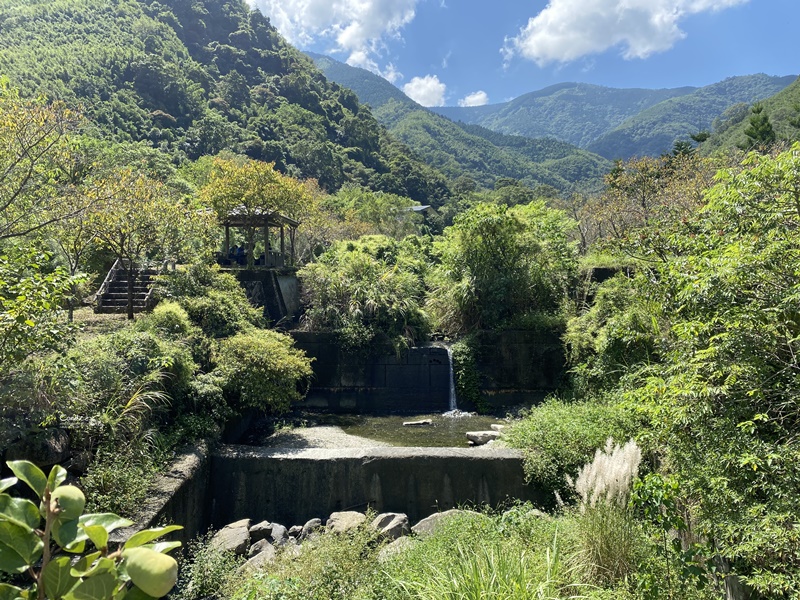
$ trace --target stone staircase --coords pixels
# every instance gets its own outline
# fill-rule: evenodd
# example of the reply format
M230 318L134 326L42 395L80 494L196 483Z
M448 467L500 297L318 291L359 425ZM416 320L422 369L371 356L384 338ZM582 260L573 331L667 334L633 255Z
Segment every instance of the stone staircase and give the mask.
M128 274L127 269L123 267L120 261L116 261L96 295L95 313L127 313L128 289ZM141 312L152 309L154 302L152 294L152 278L159 273L156 269L135 269L134 274L133 297L133 312Z

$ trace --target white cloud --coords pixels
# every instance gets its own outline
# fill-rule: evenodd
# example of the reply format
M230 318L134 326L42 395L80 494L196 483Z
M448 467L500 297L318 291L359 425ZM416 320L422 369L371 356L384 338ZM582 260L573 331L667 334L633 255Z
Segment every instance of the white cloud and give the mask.
M326 39L335 42L335 51L347 53L347 63L359 66L383 75L374 57L379 57L386 37L399 37L401 29L414 19L417 0L248 0L250 4L261 10L284 37L293 44L305 46L318 39ZM387 73L397 75L396 70L387 66Z
M436 75L427 75L424 77L414 77L408 83L403 86L403 91L408 97L422 105L427 107L444 105L446 89L446 84L440 82Z
M467 96L458 101L458 105L462 107L467 107L482 106L488 104L489 100L488 95L485 91L480 90L467 95Z
M750 0L550 0L548 6L529 21L516 37L508 38L502 52L506 61L517 54L542 66L555 62L565 63L615 47L621 47L623 56L627 59L647 57L651 54L667 50L686 35L679 27L679 22L691 14L721 10L745 3Z

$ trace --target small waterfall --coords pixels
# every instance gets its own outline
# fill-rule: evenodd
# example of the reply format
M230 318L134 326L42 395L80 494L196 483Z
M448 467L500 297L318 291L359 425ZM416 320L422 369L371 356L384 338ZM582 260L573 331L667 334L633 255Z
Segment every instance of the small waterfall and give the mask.
M456 391L454 378L453 357L451 348L448 345L446 348L448 357L449 367L449 402L448 413L454 413L458 410L457 405Z

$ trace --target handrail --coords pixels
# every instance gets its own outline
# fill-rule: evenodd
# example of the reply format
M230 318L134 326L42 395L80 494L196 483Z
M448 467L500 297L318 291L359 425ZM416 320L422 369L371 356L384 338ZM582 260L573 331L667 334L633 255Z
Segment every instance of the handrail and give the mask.
M101 285L96 294L96 301L98 306L101 306L103 296L107 291L112 281L116 278L116 274L121 268L121 264L119 259L116 259Z

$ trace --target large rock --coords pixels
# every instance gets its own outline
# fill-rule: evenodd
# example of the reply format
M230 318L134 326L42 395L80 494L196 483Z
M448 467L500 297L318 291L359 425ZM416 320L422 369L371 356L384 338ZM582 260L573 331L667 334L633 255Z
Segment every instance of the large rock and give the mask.
M496 431L474 431L470 432L466 432L467 439L475 445L485 445L490 441L498 439L500 436L500 432Z
M289 538L288 536L288 532L285 526L277 523L272 523L272 529L267 539L275 546L281 546L285 544Z
M506 427L506 425L504 424L490 424L490 429L502 433Z
M451 509L449 510L433 514L420 521L411 528L411 531L418 536L431 535L442 522L455 516L461 514L480 514L473 511L469 511L457 509Z
M294 538L297 539L301 537L303 530L303 526L297 525L293 525L288 529L287 534L290 538Z
M251 526L249 531L251 542L252 543L267 539L272 534L273 524L267 521L262 521Z
M267 539L262 539L258 541L251 544L247 553L249 559L265 550L267 547L274 548Z
M254 571L263 569L266 566L273 563L276 557L276 550L272 545L266 544L260 552L248 559L240 569L244 571Z
M380 562L384 562L396 555L401 553L418 542L413 537L404 536L394 540L382 548L377 555L377 560Z
M382 513L375 518L371 525L374 529L378 531L381 536L387 539L396 539L409 533L409 521L407 515L402 513Z
M317 518L312 518L306 522L303 526L300 538L305 539L309 537L312 533L318 530L322 527L322 523L321 519Z
M364 514L354 511L333 512L327 521L326 526L330 531L337 533L342 533L356 528L366 521L366 517Z
M9 445L5 454L5 460L9 461L16 460L28 460L42 468L66 462L71 456L69 435L65 430L57 428L50 428L36 434L26 436Z
M244 519L227 525L217 532L212 538L210 542L211 547L223 552L233 552L238 555L244 555L247 551L250 544L249 528L250 524L250 519Z

